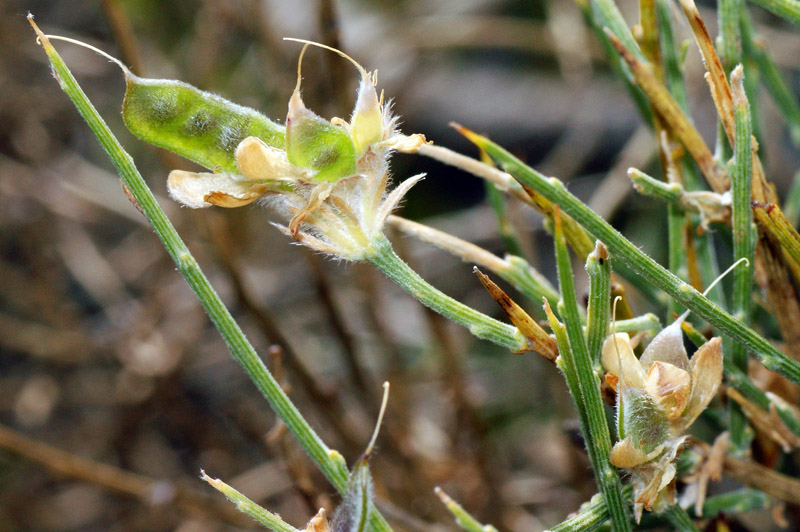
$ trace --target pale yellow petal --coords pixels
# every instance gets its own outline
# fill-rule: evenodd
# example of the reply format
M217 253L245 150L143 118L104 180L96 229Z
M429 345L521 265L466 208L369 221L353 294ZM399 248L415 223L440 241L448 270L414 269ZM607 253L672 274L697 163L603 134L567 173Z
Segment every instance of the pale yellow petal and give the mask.
M721 382L723 361L721 338L717 337L710 340L700 347L691 360L692 377L691 394L684 415L683 428L690 426L694 421L707 406L716 394Z
M191 208L203 208L215 205L226 207L238 207L252 202L259 198L267 189L267 185L262 183L254 183L237 179L238 176L224 173L197 173L179 170L175 170L170 173L168 180L168 189L171 197L177 201Z
M290 163L285 151L268 145L256 137L247 137L238 144L235 155L237 165L241 173L248 180L289 180L302 179L306 177L305 172Z
M652 364L646 378L645 389L663 409L668 419L672 419L679 416L685 409L689 399L691 388L691 380L688 372L669 363L657 361Z
M426 144L430 144L422 134L414 134L409 136L398 134L388 139L382 143L383 146L404 153L415 153L419 147Z
M612 464L617 467L627 469L631 469L652 460L658 456L663 450L662 446L657 447L653 452L646 454L634 445L632 438L629 436L624 439L616 443L610 452L609 459Z
M606 371L624 380L628 385L639 388L644 387L645 375L641 365L632 350L629 340L628 335L624 333L617 333L607 337L604 342L602 350L602 362Z
M304 532L329 532L329 525L324 508L320 508L318 512L308 523L303 531Z

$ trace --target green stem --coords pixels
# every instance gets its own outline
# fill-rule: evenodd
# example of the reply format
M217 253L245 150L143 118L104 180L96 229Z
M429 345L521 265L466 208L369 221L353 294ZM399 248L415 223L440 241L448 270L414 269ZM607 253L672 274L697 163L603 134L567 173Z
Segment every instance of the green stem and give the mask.
M598 484L607 504L615 532L632 531L629 515L625 505L618 473L609 461L611 446L610 432L600 391L600 381L594 370L595 365L589 352L581 324L568 249L561 227L559 213L555 214L555 239L556 259L561 297L558 309L564 320L569 348L559 350L565 375L571 374L569 380L577 383L578 389L569 389L574 401L582 404L585 414L584 438ZM606 249L599 247L586 259L589 266L595 261L599 262ZM596 323L588 328L594 342L603 340L597 333L603 325ZM606 320L602 323L607 323L608 286L605 293ZM595 286L596 298L603 297Z
M617 37L629 43L633 38L624 20L613 2L603 1L599 2L580 0L576 0L583 12L584 18L600 43L610 64L620 80L624 83L627 90L644 121L649 124L653 123L652 109L643 91L633 82L633 78L628 67L615 51L603 28L608 25L609 21L613 22L615 27L624 37ZM641 55L637 45L635 49ZM627 35L631 36L629 41Z
M734 163L731 174L732 188L732 214L733 260L747 259L748 263L739 266L734 272L732 307L735 316L745 323L749 322L753 279L755 239L751 203L751 183L753 162L751 144L752 130L748 103L740 75L733 75L731 80L734 103L735 130ZM730 424L732 444L740 450L746 445L745 431L747 424L746 417L738 405L731 401L730 408ZM741 343L732 343L727 351L733 364L743 372L747 372L747 352ZM734 71L741 74L740 66Z
M466 532L497 532L495 526L482 524L470 514L459 504L448 495L440 488L436 486L435 491L437 495L456 520L456 524Z
M206 277L160 206L136 167L131 157L123 148L89 100L62 59L43 35L38 35L50 60L62 90L68 95L111 159L125 185L153 227L157 235L225 341L233 357L244 369L250 378L274 410L335 488L342 494L346 492L349 474L344 460L339 453L328 448L303 417L268 370ZM392 530L382 516L373 508L369 519L375 530L387 532Z
M785 198L782 210L785 218L792 227L796 227L800 221L800 172L796 172L793 177L789 190Z
M636 333L644 331L648 332L653 336L659 332L663 328L659 319L654 313L649 313L626 320L619 320L615 322L615 332Z
M595 368L599 370L602 345L607 335L610 311L610 266L607 250L603 244L598 242L594 251L588 256L585 268L589 277L590 286L587 319L587 344L589 355Z
M537 303L541 302L542 297L546 298L553 304L557 304L559 297L558 293L544 276L532 267L526 260L519 256L507 255L504 260L509 264L510 267L497 273L499 275L532 301Z
M600 494L596 494L589 502L584 505L576 515L551 528L548 532L590 532L605 523L609 518L608 509L604 500ZM626 500L632 497L633 489L631 485L627 485L623 487L623 496Z
M522 257L523 251L519 239L509 218L506 211L505 196L493 183L484 182L487 199L495 215L498 225L499 236L504 244L508 254Z
M721 513L732 514L742 514L754 510L768 508L772 502L770 497L763 492L755 489L747 488L737 490L711 497L705 501L702 511L702 519L710 519L715 517Z
M401 259L397 256L388 240L382 234L373 244L373 251L366 259L374 265L421 303L449 319L467 328L476 337L490 341L515 352L522 352L528 350L528 342L516 327L501 322L469 307L444 294L432 286L423 279Z
M747 349L754 353L765 367L786 377L796 384L800 384L800 363L788 357L760 335L720 308L693 288L653 260L568 191L561 180L546 177L526 165L501 147L487 139L462 128L463 133L480 148L486 150L503 168L524 185L530 187L561 208L586 229L593 237L602 241L616 257L649 282L663 290L717 328L725 335L745 345Z
M202 478L212 486L219 491L235 504L238 510L252 518L262 525L274 532L301 532L301 531L282 520L281 517L263 508L229 485L218 479L213 479L202 472Z
M664 69L665 83L670 93L687 117L691 117L691 110L689 106L681 63L674 37L674 33L672 25L671 6L669 0L656 0L656 8L659 27L659 38ZM711 233L707 231L695 238L698 266L703 284L707 286L717 277L719 272L715 255ZM684 188L689 191L700 190L702 181L696 164L690 158L683 156L680 162L681 173ZM721 304L725 301L722 287L718 286L713 289L709 296L711 300ZM689 229L693 230L694 222Z
M753 3L760 6L769 11L797 25L800 25L800 3L796 0L749 0Z
M700 532L694 523L692 519L683 508L676 504L673 505L663 512L663 517L675 528L676 532Z
M768 52L764 43L757 39L750 16L744 11L741 17L742 42L745 53L754 60L757 65L767 89L781 111L781 115L787 122L789 126L792 140L796 146L800 145L800 103L778 67Z
M719 55L726 73L729 74L737 64L741 63L741 53L740 16L744 7L742 0L718 0L718 12L719 30L720 34L718 47Z

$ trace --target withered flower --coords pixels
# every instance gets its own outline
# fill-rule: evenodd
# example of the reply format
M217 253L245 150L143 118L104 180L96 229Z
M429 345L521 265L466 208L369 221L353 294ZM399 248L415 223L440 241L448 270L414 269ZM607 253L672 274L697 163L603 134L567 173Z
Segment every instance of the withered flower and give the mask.
M654 337L639 360L634 354L627 334L615 333L606 338L602 351L602 363L607 372L606 380L617 390L617 427L620 440L614 446L609 456L612 464L628 471L631 475L634 491L634 511L638 523L643 509L661 511L675 503L675 460L686 437L686 431L715 396L722 379L722 361L721 340L718 336L704 344L690 360L683 344L681 324L687 315L683 316Z
M316 250L350 260L359 260L367 257L388 216L405 194L423 175L409 178L388 194L389 155L394 151L412 152L426 140L420 135L403 136L397 128L397 117L392 115L390 106L376 91L377 75L369 72L342 52L314 43L304 42L335 51L354 63L361 75L356 104L349 122L339 118L326 120L306 108L300 94L300 69L298 65L298 82L290 99L286 123L285 146L271 146L256 137L247 137L239 143L235 155L238 173L226 172L199 173L176 170L169 175L168 186L171 197L189 207L197 208L213 206L240 207L262 198L291 217L287 228L281 228L302 243Z

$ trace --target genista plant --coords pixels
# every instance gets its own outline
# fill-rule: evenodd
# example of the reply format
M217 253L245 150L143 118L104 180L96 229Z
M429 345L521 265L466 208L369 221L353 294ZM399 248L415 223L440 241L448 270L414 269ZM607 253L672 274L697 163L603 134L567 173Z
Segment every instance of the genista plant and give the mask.
M517 353L536 352L559 367L573 401L599 494L552 531L590 531L607 522L617 532L666 523L680 531L697 530L698 519L763 507L770 498L799 503L800 483L773 465L761 465L748 454L754 434L773 440L787 453L800 446L800 417L795 406L750 378L748 355L793 385L800 385L800 356L791 333L800 323L795 286L800 280L800 236L778 206L778 197L759 158L748 80L760 73L791 121L799 106L761 43L755 41L745 5L735 0L720 2L720 40L716 47L692 0L679 2L707 67L706 77L719 120L717 149L714 154L692 123L684 85L681 53L673 35L673 14L668 0L641 0L639 23L632 32L612 0L576 1L652 131L662 167L663 181L632 168L628 173L636 190L665 202L668 221L668 268L661 266L568 191L559 179L542 175L487 138L459 125L453 126L481 150L478 160L429 143L421 134L404 134L378 86L378 76L338 50L304 40L298 55L297 81L288 103L285 124L179 81L142 79L121 64L127 87L122 109L125 125L140 139L172 151L205 167L207 172L172 171L166 181L171 197L189 208L238 207L259 201L274 207L283 218L276 226L290 239L338 260L370 262L422 303L481 338ZM149 221L238 361L297 440L343 498L330 524L323 509L308 523L305 532L385 532L392 529L375 507L369 463L377 431L364 454L349 471L342 456L322 441L278 385L223 304L139 174L132 161L87 98L50 41L65 38L43 35L29 17L59 82L112 159L131 198ZM388 161L395 150L430 157L480 177L490 185L495 213L505 223L501 191L541 212L555 241L558 290L520 256L499 257L475 245L391 214L406 193L422 176L400 179L393 189ZM547 317L548 331L486 275L475 269L478 278L505 312L511 324L488 316L436 290L396 255L384 232L387 223L504 279ZM351 118L323 118L306 107L301 94L303 58L310 44L347 57L361 76ZM238 508L275 532L298 531L220 480L203 477L235 503ZM713 286L721 268L714 255L715 234L731 235L734 276L730 302ZM626 297L618 292L623 279L654 301L667 300L669 325L664 330L652 312L636 316ZM714 401L724 377L728 401L713 407L714 445L692 438L689 429ZM461 527L470 532L497 530L481 523L441 490L436 491ZM581 305L575 289L570 253L585 263L589 281L588 306ZM745 491L706 498L708 482L724 474L748 486ZM795 0L758 2L794 23L798 20ZM611 406L604 403L604 379L616 394L616 434L609 425ZM773 320L786 345L762 335ZM509 249L522 250L507 223L502 224ZM699 349L690 357L684 345L684 333ZM690 324L689 313L702 319ZM753 306L761 305L758 322Z

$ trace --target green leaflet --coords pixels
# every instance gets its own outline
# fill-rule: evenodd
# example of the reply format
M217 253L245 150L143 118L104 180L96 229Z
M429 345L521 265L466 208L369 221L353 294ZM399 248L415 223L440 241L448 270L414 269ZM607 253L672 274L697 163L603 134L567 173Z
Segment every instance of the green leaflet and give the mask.
M147 142L174 152L213 171L225 171L238 173L234 155L237 146L245 137L256 136L272 147L283 149L285 142L285 128L267 118L253 109L235 104L223 98L179 81L147 79L126 72L126 91L122 113L125 124L134 135Z

